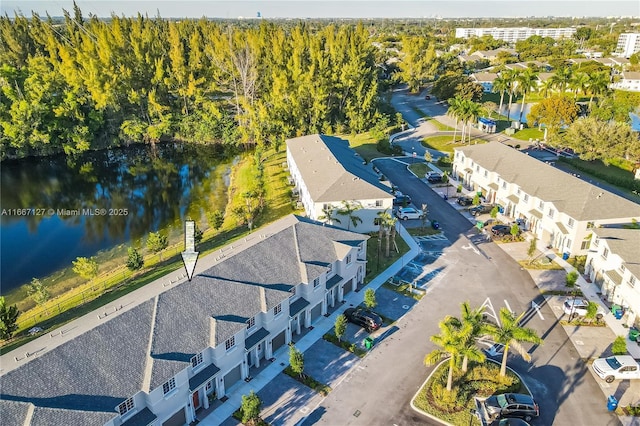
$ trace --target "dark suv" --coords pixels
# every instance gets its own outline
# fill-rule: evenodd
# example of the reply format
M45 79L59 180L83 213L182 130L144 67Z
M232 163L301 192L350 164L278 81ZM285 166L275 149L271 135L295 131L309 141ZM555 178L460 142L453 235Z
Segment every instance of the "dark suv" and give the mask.
M431 183L437 183L442 182L443 178L443 176L439 174L431 174L427 179L428 182Z
M528 422L534 418L539 416L539 407L530 395L522 394L507 393L507 394L494 395L487 398L484 402L485 407L487 412L492 419L515 417L524 419Z
M463 196L464 197L460 197L457 199L457 203L463 206L468 206L473 204L473 199L469 197Z
M394 198L393 205L396 206L406 206L410 205L412 200L411 200L410 196L406 195L399 195Z
M491 228L491 232L496 236L503 236L510 235L511 233L511 227L507 225L495 225Z
M363 327L367 332L371 332L376 330L380 328L382 324L382 319L376 314L370 311L365 310L360 308L348 308L344 313L348 321Z
M469 209L469 213L473 216L477 216L481 214L488 213L490 213L493 208L493 205L489 204L480 204L482 205L475 206Z

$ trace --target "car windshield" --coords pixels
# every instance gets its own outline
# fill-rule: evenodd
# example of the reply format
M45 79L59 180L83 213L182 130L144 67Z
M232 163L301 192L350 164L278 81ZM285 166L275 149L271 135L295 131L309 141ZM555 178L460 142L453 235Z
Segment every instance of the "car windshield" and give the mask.
M606 361L611 368L615 370L619 369L621 366L621 365L615 357L608 357L610 358L606 358Z
M508 403L507 399L505 394L500 394L502 395L497 395L496 398L497 401L499 406L501 407L505 407Z

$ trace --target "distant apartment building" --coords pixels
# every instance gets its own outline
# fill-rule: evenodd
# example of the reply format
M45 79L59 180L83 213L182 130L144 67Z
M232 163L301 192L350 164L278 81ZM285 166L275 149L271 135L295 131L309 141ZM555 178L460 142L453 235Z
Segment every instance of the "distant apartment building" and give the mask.
M522 27L516 28L512 27L508 28L497 28L456 28L456 38L483 37L481 36L489 35L498 40L503 40L510 43L525 40L532 36L536 35L544 37L550 37L554 39L567 38L572 37L576 31L576 28L566 27L568 28L536 28Z
M617 45L615 50L617 54L623 57L628 58L633 54L640 51L640 33L624 33L619 36Z
M594 229L600 226L629 223L640 218L640 205L582 180L499 142L492 142L486 144L472 145L455 149L453 172L466 187L483 195L487 201L502 206L503 215L507 218L524 220L526 227L544 244L568 255L587 255Z

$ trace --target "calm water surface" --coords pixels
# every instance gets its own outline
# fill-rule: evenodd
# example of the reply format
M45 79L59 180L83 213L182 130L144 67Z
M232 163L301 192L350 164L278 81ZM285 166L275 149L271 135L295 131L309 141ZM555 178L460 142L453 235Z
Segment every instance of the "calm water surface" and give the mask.
M158 144L154 150L149 146L136 146L92 153L71 159L63 156L2 162L0 169L0 251L0 292L4 294L36 277L41 278L67 266L78 256L90 256L121 244L144 245L144 238L148 233L160 230L173 235L182 232L183 220L188 218L197 220L201 228L206 226L206 211L225 207L231 161L213 146L172 144Z

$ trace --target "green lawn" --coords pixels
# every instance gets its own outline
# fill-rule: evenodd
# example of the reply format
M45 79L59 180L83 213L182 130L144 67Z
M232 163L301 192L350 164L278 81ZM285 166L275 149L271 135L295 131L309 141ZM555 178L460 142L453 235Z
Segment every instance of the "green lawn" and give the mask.
M542 140L544 137L544 131L537 129L539 128L525 128L514 133L513 138L519 139L528 142L530 138L535 141L537 139Z
M373 137L369 132L366 132L353 135L335 135L338 137L348 140L351 148L353 148L362 158L368 162L375 158L390 156L379 151L378 152L377 146L378 140ZM394 128L390 127L387 132L388 135Z
M434 125L439 131L452 131L455 129L454 128L444 124L435 119L420 109L412 105L411 109L415 111L418 114L425 119L425 121L430 123Z
M453 153L455 147L465 146L467 143L462 144L460 141L460 134L456 135L457 141L453 143L453 135L444 135L428 137L424 138L421 142L424 147L444 152ZM478 138L472 139L472 144L486 143L486 141Z
M410 165L409 166L409 170L410 170L419 178L423 178L427 172L431 170L426 163L414 163Z
M386 247L386 241L384 237L381 242L379 256L378 255L378 232L370 234L371 238L367 242L367 274L365 277L365 283L369 282L379 274L390 266L404 254L409 251L409 247L403 239L396 234L396 244L399 252L396 252L393 242L390 242L390 255L387 259L385 255Z

